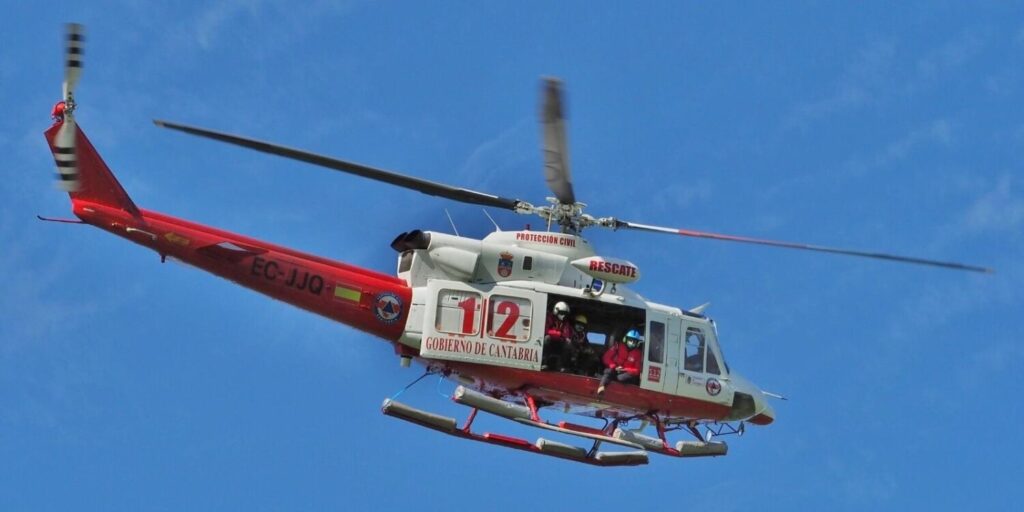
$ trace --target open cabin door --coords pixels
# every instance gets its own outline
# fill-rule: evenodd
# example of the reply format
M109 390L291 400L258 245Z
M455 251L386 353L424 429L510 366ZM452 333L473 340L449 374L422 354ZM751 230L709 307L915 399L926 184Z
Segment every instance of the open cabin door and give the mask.
M540 371L543 333L545 320L546 295L532 291L499 286L482 287L454 281L432 280L428 284L423 333L419 354L426 358L459 361Z

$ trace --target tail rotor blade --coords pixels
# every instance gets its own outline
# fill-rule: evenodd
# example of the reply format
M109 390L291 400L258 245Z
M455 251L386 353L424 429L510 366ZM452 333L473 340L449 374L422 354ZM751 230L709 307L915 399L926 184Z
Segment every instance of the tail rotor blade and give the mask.
M84 47L84 28L81 24L73 23L69 23L67 27L65 59L65 68L63 90L63 98L66 103L73 105L73 97L74 89L79 79L83 67Z
M569 164L569 153L566 132L566 125L562 97L562 82L554 78L545 78L543 84L540 118L543 133L542 150L544 162L544 169L547 185L561 204L574 205L576 201L571 181L571 174Z
M79 190L80 186L75 140L77 129L73 119L66 117L54 140L54 155L57 171L57 188L66 192L73 192Z

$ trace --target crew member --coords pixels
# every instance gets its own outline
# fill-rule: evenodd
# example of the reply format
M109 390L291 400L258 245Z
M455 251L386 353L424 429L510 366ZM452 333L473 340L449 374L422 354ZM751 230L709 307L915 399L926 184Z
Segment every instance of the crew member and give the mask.
M621 383L627 383L638 384L640 375L643 355L640 346L642 342L642 337L637 329L631 329L626 333L623 342L617 342L606 351L602 359L605 367L597 393L599 395L603 394L608 383L613 379Z
M543 350L544 356L542 370L550 369L561 370L563 354L568 351L566 346L572 338L573 330L568 316L570 311L568 306L564 301L560 301L555 304L551 313L547 317Z
M568 357L563 357L563 368L567 368L573 373L590 376L599 371L599 357L595 353L588 339L588 318L582 314L577 314L573 319L573 328L572 335L568 344Z

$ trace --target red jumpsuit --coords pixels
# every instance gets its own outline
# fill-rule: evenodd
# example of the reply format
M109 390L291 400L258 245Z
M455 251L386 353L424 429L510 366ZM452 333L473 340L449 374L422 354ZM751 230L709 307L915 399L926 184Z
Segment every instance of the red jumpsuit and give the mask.
M641 372L643 354L639 346L631 350L623 343L616 343L606 351L602 359L607 368L612 369L621 366L626 373L638 377Z
M643 353L639 346L631 350L624 343L618 342L606 351L602 359L606 368L601 378L599 394L612 379L622 383L631 383L638 384L641 371ZM623 369L618 370L619 366Z
M554 314L548 314L546 325L546 335L553 341L569 341L573 335L572 325L568 318L562 319L558 319Z
M560 319L553 314L548 313L547 319L543 351L544 351L544 359L543 368L550 368L553 370L562 370L564 357L570 349L567 345L571 342L573 334L572 323L568 318Z

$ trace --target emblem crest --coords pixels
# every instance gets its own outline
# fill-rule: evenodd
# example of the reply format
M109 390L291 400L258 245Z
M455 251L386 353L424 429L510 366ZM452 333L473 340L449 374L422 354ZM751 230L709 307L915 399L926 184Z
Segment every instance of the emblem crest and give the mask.
M377 319L385 324L391 324L398 320L402 312L402 303L398 296L390 292L385 292L378 295L375 300L374 312Z
M499 255L499 259L497 265L497 273L500 277L507 278L512 274L513 268L514 258L512 254L507 252L504 252Z
M705 387L708 394L712 396L717 396L721 391L722 387L718 380L713 378L707 380Z

